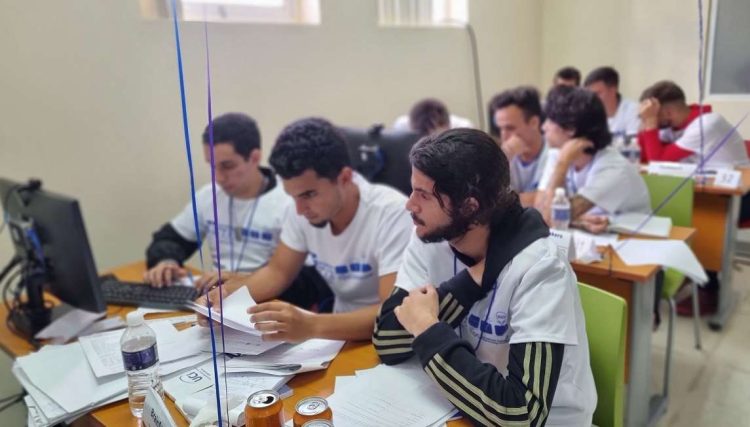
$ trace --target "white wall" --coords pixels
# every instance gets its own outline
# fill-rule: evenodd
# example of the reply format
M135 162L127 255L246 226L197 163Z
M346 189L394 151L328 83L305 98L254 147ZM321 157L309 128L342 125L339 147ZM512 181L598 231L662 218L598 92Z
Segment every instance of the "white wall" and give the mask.
M0 0L0 175L20 180L30 176L41 177L47 188L77 197L81 201L90 238L100 270L141 258L151 232L177 212L189 198L171 21L151 21L140 18L137 0L107 0L29 1ZM386 29L377 27L376 1L322 0L322 25L318 27L265 25L212 24L209 29L212 67L213 110L216 114L232 110L248 112L259 121L267 153L281 126L301 116L321 115L341 124L363 126L380 121L389 122L421 97L431 95L445 100L452 112L477 120L468 37L458 29ZM478 36L485 101L493 92L518 83L538 83L540 75L541 14L540 1L472 0L469 16ZM200 148L200 136L207 116L202 23L186 23L181 26L193 150L199 182L206 183L208 175ZM0 235L0 261L10 258L8 238Z

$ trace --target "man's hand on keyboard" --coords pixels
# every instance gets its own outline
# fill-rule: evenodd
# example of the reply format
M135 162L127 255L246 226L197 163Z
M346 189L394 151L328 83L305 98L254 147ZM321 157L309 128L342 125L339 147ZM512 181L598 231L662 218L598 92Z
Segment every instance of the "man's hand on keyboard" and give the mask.
M195 287L202 293L219 283L219 276L218 271L214 271L209 273L203 274L199 278L195 280ZM221 271L221 279L223 283L225 283L239 275L239 273L235 273L227 271Z
M158 287L169 286L175 281L187 275L187 271L176 262L172 260L165 260L160 262L155 266L144 273L144 281L154 287Z

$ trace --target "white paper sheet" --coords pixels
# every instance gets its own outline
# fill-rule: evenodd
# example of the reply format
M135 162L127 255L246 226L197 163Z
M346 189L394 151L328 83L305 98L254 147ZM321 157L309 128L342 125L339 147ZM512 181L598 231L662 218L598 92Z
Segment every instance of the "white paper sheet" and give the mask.
M100 379L95 376L87 360L80 344L77 342L17 358L17 361L30 381L67 412L72 413L85 409L96 407L99 403L118 395L125 391L127 387L127 381L124 375ZM71 392L71 384L75 384L75 392Z
M668 237L671 230L672 224L671 218L666 217L652 216L644 214L631 212L618 215L611 217L609 229L616 232L623 233L635 233L639 235L659 237Z
M74 308L69 311L51 323L34 336L38 339L51 339L58 343L64 343L75 337L99 319L105 316L107 312L96 313Z
M246 312L249 307L256 305L247 288L243 286L225 298L223 300L223 325L244 332L259 335L262 334L254 328L254 324L250 322L250 315ZM207 308L194 302L190 302L187 307L208 318L208 312ZM219 310L219 302L216 300L211 308L212 314L212 318L215 322L219 322L221 317Z
M122 328L126 326L126 324L121 317L115 316L100 320L91 325L79 334L79 336L84 336L106 331L114 329L118 329Z
M344 341L317 339L311 339L295 345L289 344L284 344L257 356L248 356L234 357L226 362L226 372L251 372L268 373L278 375L285 375L315 370L324 369L337 354L344 345Z
M675 269L698 283L706 283L708 279L703 267L687 244L680 240L657 240L627 239L619 242L614 248L624 263L631 265L651 265L656 264Z
M251 334L229 328L224 328L223 337L220 329L214 328L214 338L216 341L216 352L228 353L236 355L259 355L284 343L277 341L264 341L260 335ZM201 334L200 338L202 345L202 351L208 352L212 352L210 330L203 327L194 327L193 329L197 329L196 334Z

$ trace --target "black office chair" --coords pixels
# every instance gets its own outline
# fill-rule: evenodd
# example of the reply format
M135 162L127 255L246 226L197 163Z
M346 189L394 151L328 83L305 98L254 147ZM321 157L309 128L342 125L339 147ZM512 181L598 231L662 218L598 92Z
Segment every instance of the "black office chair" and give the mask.
M419 136L413 132L387 129L381 124L376 124L367 129L360 129L343 127L339 128L346 140L354 169L370 181L376 183L386 184L400 191L408 196L411 192L411 168L408 156L412 146L418 141Z

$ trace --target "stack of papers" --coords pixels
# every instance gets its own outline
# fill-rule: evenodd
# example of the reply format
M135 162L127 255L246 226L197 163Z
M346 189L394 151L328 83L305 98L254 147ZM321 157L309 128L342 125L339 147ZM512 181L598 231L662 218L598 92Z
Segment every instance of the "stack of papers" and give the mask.
M654 216L638 213L631 213L614 215L610 220L610 224L609 229L615 232L668 238L672 227L671 218Z
M319 339L311 339L298 344L282 344L260 355L254 356L242 356L228 358L225 364L226 373L254 372L275 375L289 375L304 372L325 369L338 353L346 342L342 341ZM219 359L219 363L225 363Z
M365 427L377 427L385 425L403 427L418 427L439 426L455 416L456 411L452 404L444 398L440 389L425 373L415 360L396 366L380 365L372 369L355 372L357 376L337 377L334 394L327 398L333 412L333 422L338 427L360 426Z
M164 388L169 397L175 400L176 405L180 411L187 419L192 421L204 408L216 408L216 397L212 363L210 362L185 372L164 382ZM244 408L248 396L257 391L264 390L279 390L292 376L280 376L252 373L242 373L240 374L220 374L219 385L222 403L229 402L230 422L234 425L244 425ZM234 406L231 402L240 402Z
M214 322L221 322L225 326L243 332L257 335L261 334L250 321L250 315L246 312L249 307L256 305L247 288L243 286L221 301L221 307L219 301L212 301L211 316ZM207 318L209 317L209 310L204 306L191 301L187 306ZM220 310L223 307L223 317Z

